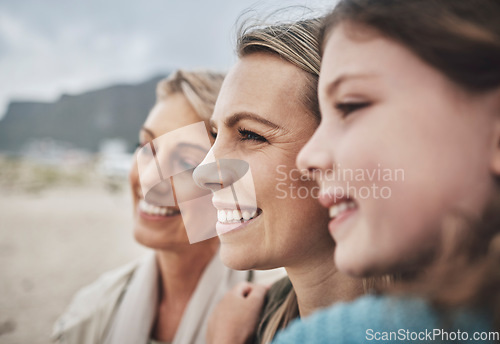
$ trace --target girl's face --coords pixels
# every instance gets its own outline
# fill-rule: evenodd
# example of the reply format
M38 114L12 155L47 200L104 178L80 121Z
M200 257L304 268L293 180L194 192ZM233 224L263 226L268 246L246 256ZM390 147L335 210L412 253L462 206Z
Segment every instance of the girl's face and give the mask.
M250 167L254 185L257 210L252 219L240 220L228 230L226 213L238 212L229 186L214 193L213 202L219 213L219 222L217 226L221 243L220 253L224 264L235 269L266 268L304 264L312 257L333 255L334 244L325 228L328 222L327 210L321 207L311 195L315 183L311 181L300 181L297 169L292 175L293 181L289 176L295 165L296 156L317 127L316 121L302 103L305 75L300 69L271 54L254 53L239 60L226 77L216 103L212 121L217 137L211 152L216 159L234 159L246 161ZM198 184L220 187L219 174L195 173ZM220 162L221 175L231 175ZM241 206L243 195L237 194L238 202Z
M322 119L320 126L299 155L297 161L299 168L317 169L318 181L322 191L320 202L330 210L329 230L336 243L335 261L341 271L356 275L395 272L423 262L431 256L440 243L442 225L447 215L457 211L468 216L479 216L492 191L493 180L492 175L497 152L495 112L499 111L499 96L492 93L472 96L462 90L403 46L366 29L341 24L335 28L326 42L319 84L319 97Z

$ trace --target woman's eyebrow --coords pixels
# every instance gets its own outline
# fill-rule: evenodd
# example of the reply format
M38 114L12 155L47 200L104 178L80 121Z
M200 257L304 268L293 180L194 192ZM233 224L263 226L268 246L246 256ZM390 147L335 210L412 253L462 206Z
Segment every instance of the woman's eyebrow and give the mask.
M254 120L255 121L265 125L273 129L283 129L278 125L256 114L249 112L240 112L232 115L225 119L225 125L230 128L234 126L240 121L244 119Z

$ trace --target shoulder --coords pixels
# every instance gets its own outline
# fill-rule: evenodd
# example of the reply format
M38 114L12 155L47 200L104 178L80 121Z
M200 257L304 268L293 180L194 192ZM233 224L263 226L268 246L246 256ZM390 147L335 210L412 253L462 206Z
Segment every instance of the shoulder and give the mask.
M76 332L85 331L85 328L91 328L97 332L104 331L105 327L109 321L114 310L126 288L128 283L136 270L144 261L145 258L141 258L125 265L104 273L95 281L79 290L75 295L63 314L58 319L54 325L52 339L58 339L64 336L70 336L70 332ZM98 321L99 325L95 325L91 324L94 320Z
M376 339L381 340L392 340L397 343L409 340L408 336L412 333L424 333L437 329L446 328L450 330L457 329L473 332L480 329L486 330L491 328L491 323L485 313L462 310L451 312L440 311L430 305L423 299L411 297L396 297L367 295L349 303L340 303L314 314L300 322L295 322L277 336L276 343L329 343L333 342L346 343L358 343Z

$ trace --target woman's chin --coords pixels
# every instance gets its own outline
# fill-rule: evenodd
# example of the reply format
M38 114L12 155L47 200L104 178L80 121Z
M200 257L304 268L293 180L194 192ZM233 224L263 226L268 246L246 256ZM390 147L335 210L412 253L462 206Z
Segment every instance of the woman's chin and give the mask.
M160 230L156 228L150 228L146 226L136 223L134 227L133 233L135 241L144 246L151 249L160 250L165 250L172 249L180 246L178 245L189 244L188 236L184 233L179 233L179 230L172 231L167 228Z
M228 267L234 270L246 270L259 269L258 264L252 260L248 260L251 255L245 254L242 252L235 252L224 247L223 243L220 248L220 257L223 264Z

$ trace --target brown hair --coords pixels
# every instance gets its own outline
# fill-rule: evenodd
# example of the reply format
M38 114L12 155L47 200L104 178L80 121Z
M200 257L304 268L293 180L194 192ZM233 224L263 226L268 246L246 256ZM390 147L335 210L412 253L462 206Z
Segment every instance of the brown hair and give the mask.
M342 22L371 29L405 46L425 62L439 71L449 79L467 91L476 93L497 90L500 86L500 2L495 0L456 1L450 0L340 0L335 9L325 20L321 35L323 44L332 30ZM436 305L447 307L464 306L493 308L497 327L500 324L500 183L497 177L496 182L496 196L487 209L481 221L473 221L460 214L454 214L452 221L444 226L443 247L440 254L426 270L425 276L401 286L397 291L416 292L432 301Z
M165 99L170 95L177 93L182 93L203 121L208 122L213 112L215 103L224 78L224 74L215 72L205 71L193 71L177 70L168 77L162 80L158 83L156 91L157 99L156 101L159 102Z
M495 0L456 1L450 0L385 0L381 1L365 0L341 0L330 15L326 17L321 37L323 43L332 29L341 22L349 22L375 29L382 34L404 45L423 60L469 91L486 91L500 86L500 2Z

